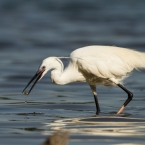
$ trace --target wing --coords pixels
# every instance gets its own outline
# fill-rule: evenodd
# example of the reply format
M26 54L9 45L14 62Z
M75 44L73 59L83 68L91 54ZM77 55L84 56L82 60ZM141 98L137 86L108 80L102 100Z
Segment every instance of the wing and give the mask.
M120 78L124 76L129 72L132 71L133 68L129 66L118 57L116 56L106 56L106 54L95 57L94 56L90 56L80 57L82 58L77 60L78 67L82 73L87 74L91 74L101 78Z
M90 76L91 78L91 74L97 77L104 78L120 78L124 77L135 68L137 68L137 63L136 63L140 55L136 52L125 48L122 48L110 46L90 46L86 47L77 49L71 53L71 57L72 61L76 63L78 67L79 71L85 75L87 75L86 78ZM134 58L136 58L136 61L134 61Z

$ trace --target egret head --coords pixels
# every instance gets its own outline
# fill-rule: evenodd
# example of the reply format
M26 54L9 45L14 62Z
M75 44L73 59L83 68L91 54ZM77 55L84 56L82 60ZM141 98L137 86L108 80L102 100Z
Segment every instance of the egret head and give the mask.
M34 83L30 89L29 92L25 92L26 95L28 95L39 80L51 69L57 68L58 64L60 67L60 61L59 63L60 60L56 57L49 57L45 59L44 59L41 64L37 72L36 73L26 86L22 92L23 93L30 84L34 81Z

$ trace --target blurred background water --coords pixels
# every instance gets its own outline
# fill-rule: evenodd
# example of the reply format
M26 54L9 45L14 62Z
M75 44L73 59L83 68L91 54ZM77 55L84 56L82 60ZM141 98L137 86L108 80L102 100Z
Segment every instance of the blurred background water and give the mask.
M120 116L115 113L126 99L126 95L120 88L104 87L98 86L97 89L101 110L100 116L95 117L95 106L93 97L89 86L85 83L75 83L62 86L57 86L51 83L48 73L37 85L27 99L21 92L32 76L33 76L42 60L46 57L51 56L68 56L73 50L83 46L94 45L111 45L135 49L141 51L145 51L145 0L120 0L122 1L111 0L107 1L103 0L51 0L24 0L0 0L0 69L1 67L0 87L0 145L19 145L39 145L51 134L56 130L62 128L70 131L71 133L69 145L74 145L97 145L126 145L124 144L139 145L145 143L145 98L144 77L145 71L135 72L126 81L125 86L134 93L134 99ZM67 63L65 59L63 63ZM25 98L27 101L25 104Z

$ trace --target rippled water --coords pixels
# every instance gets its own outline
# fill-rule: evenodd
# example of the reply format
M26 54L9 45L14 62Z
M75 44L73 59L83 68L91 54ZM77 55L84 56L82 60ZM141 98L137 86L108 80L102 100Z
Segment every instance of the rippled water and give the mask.
M41 0L31 1L13 0L9 1L5 0L0 0L0 15L1 19L0 24L0 68L1 66L0 88L0 144L5 145L15 145L19 144L24 145L39 145L50 135L55 131L62 128L71 132L69 145L89 145L126 145L141 145L145 143L145 96L144 77L145 71L137 72L136 70L126 81L125 86L134 93L134 98L121 115L115 115L116 112L124 102L127 96L120 88L104 87L98 86L97 89L101 110L100 116L95 116L95 108L94 99L88 85L84 83L75 83L62 86L58 86L51 83L48 74L39 82L27 98L21 92L27 83L36 71L42 59L49 56L68 56L70 52L77 48L89 45L114 45L136 49L140 51L145 51L145 7L145 1L141 0L136 1L124 0L118 2L113 0L105 1L98 1L94 0L88 1L69 0L57 1L49 1ZM67 60L63 60L66 65Z

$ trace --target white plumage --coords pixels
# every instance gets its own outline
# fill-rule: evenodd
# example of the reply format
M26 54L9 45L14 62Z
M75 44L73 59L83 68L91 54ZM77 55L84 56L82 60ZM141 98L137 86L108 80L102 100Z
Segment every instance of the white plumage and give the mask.
M53 69L51 73L51 77L52 81L56 84L61 85L67 84L73 82L87 82L90 86L94 95L95 100L96 104L97 113L98 115L100 111L96 90L96 85L107 85L105 86L112 85L117 85L121 88L128 94L128 98L126 101L117 113L121 113L125 107L131 100L133 96L133 94L121 85L123 80L123 79L127 77L129 73L135 69L138 69L145 68L145 53L140 52L125 48L123 48L112 46L89 46L81 48L80 48L73 51L70 55L70 62L68 66L67 66L65 70L63 70L64 67L62 62L59 58L67 58L65 57L49 57L43 60L43 61L37 73L39 77L35 82L33 86L35 85L37 81L41 79L50 69ZM31 80L26 87L30 84L33 80ZM33 87L32 87L29 92L31 91ZM37 77L35 75L35 77L33 79Z
M128 49L110 46L89 46L87 47L86 47L78 49L71 53L71 57L74 64L75 61L77 68L78 66L79 70L85 77L87 81L92 80L96 78L96 81L92 84L108 85L102 81L111 80L113 79L113 83L115 80L115 83L120 83L120 79L121 80L130 72L134 69L145 68L145 54L140 52L135 51ZM101 80L98 83L97 79ZM82 58L80 59L74 59L76 58ZM111 81L110 84L111 85L112 85Z

